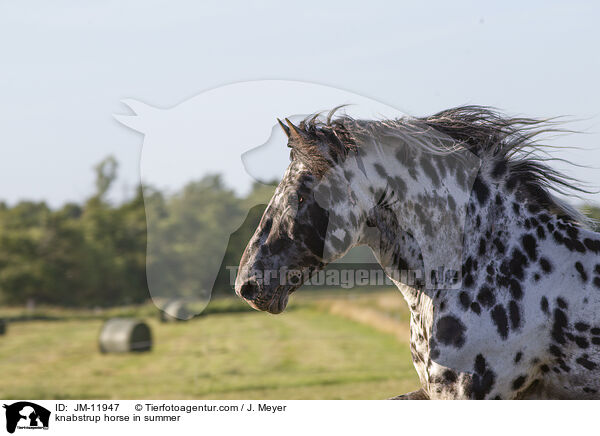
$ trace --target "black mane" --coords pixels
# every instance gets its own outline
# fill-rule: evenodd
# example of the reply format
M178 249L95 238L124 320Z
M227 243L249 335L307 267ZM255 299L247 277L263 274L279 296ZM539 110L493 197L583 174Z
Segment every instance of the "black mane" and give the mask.
M417 141L418 144L436 153L450 153L467 150L479 157L482 161L502 168L506 175L506 185L512 189L518 189L533 205L556 214L571 222L586 223L585 217L555 197L551 192L566 194L574 192L590 192L578 186L576 180L548 166L545 162L556 159L549 157L544 145L538 143L537 139L540 135L551 132L567 132L557 127L556 119L545 120L506 117L491 108L479 106L462 106L442 111L431 116L419 118L406 117L390 120L358 120L346 115L334 116L340 107L335 108L324 118L319 114L308 117L300 123L299 128L304 134L306 147L301 144L289 144L299 152L299 157L316 173L325 173L329 166L345 158L350 151L357 149L363 141L370 139L398 138L400 144L408 143L407 137L423 136L434 141ZM317 143L328 148L328 156L318 152Z

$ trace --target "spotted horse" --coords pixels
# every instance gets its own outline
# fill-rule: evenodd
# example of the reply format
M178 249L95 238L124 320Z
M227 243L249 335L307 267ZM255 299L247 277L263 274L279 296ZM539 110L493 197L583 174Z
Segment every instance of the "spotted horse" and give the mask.
M410 349L422 388L397 399L600 399L600 234L592 232L586 219L556 197L556 192L581 189L576 182L547 166L538 135L556 127L546 121L507 117L486 107L466 106L446 110L430 117L387 120L357 120L338 112L306 118L296 126L288 120L280 123L287 135L291 161L240 261L235 291L254 308L276 314L284 311L289 297L309 276L342 256L354 246L367 245L400 290L410 309Z

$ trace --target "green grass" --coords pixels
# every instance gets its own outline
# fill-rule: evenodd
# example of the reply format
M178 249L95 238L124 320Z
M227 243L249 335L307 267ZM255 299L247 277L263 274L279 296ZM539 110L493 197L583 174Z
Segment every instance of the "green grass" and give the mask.
M277 316L247 310L235 300L222 300L212 303L207 315L188 322L160 324L155 316L146 318L153 332L155 345L151 352L138 354L103 355L98 352L97 337L105 315L72 311L54 313L55 321L37 320L10 323L7 335L0 337L0 398L58 399L100 398L129 399L139 398L154 399L381 399L416 389L418 382L411 361L407 343L375 328L329 312L321 300L318 305L308 297L291 305L289 311ZM145 306L137 312L130 308L125 312L131 315L146 315L153 312Z

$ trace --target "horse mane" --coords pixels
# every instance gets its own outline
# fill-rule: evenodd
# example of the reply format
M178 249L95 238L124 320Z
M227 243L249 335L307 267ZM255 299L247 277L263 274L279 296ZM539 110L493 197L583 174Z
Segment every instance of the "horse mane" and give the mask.
M519 117L513 118L504 116L492 108L481 106L470 105L448 109L427 117L416 118L406 117L389 120L358 120L346 115L334 116L342 106L334 108L324 119L320 113L307 117L298 126L304 134L306 147L301 144L289 145L299 151L300 157L308 167L318 173L324 174L334 162L344 159L351 150L356 150L360 143L368 140L397 139L399 144L415 143L433 153L448 154L466 150L476 155L485 164L492 164L495 171L505 173L507 187L519 190L533 206L554 213L566 221L583 225L589 224L589 219L553 194L586 193L591 192L578 185L579 181L548 166L545 162L562 159L550 157L547 146L538 142L537 138L544 134L570 131L559 128L557 119L538 119ZM327 144L331 160L316 151L316 144Z

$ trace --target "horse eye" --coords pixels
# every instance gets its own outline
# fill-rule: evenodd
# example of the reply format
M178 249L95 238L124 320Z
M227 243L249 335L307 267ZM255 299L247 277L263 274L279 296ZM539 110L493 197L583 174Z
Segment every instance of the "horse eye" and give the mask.
M304 200L303 196L299 195L301 196L298 196L298 203L302 203Z

